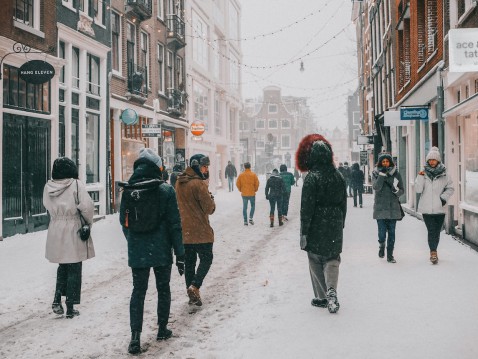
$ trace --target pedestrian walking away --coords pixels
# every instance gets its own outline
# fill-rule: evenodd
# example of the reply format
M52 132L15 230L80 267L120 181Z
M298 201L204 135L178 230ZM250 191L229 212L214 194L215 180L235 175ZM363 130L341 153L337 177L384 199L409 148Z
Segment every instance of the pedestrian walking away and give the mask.
M294 168L295 185L296 186L298 186L298 181L301 176L298 170L296 169L298 168Z
M243 204L243 212L244 226L249 224L254 225L254 221L253 218L255 210L255 195L258 190L259 186L259 180L256 174L251 171L251 164L247 161L244 165L244 170L239 176L236 181L236 185L238 189L241 193ZM249 201L251 205L249 216L249 220L248 222L247 211Z
M311 279L314 296L311 302L312 306L328 308L329 313L336 313L340 307L337 295L338 278L343 242L343 231L347 209L347 196L345 179L334 166L332 148L330 144L322 135L312 134L303 138L300 143L296 155L296 163L302 172L309 171L305 178L302 190L300 216L301 223L300 232L300 248L307 252Z
M210 162L209 157L202 154L195 154L190 159L190 166L177 178L176 189L183 233L183 241L185 249L185 281L190 304L202 306L202 299L200 293L200 289L213 261L213 253L214 233L209 221L209 216L213 214L216 208L213 195L208 191L207 181L209 177L209 168ZM196 264L199 257L199 263L196 268Z
M387 253L387 261L390 263L397 263L394 257L396 221L402 218L401 206L398 198L404 193L404 188L402 179L393 161L392 156L388 153L380 153L376 166L372 173L372 187L375 193L374 198L373 218L376 219L378 228L379 257L383 258L385 254L385 245Z
M426 163L423 170L419 172L415 181L415 187L416 193L421 193L417 210L422 214L428 233L428 243L430 251L430 261L434 264L438 264L438 257L437 250L442 229L445 217L445 207L449 199L454 193L453 184L447 173L446 168L441 162L441 156L438 147L432 147L426 158Z
M54 161L50 180L46 183L43 193L43 204L49 214L50 218L46 243L46 259L53 263L58 263L56 285L52 307L53 313L61 315L65 313L61 300L62 296L66 297L66 318L72 318L80 314L78 310L74 309L74 305L80 304L82 279L82 262L95 256L95 252L91 236L85 240L80 239L79 231L82 224L80 215L91 228L93 222L94 204L83 183L78 178L78 170L76 164L68 158L60 157Z
M229 192L232 192L234 189L234 180L237 176L237 172L235 167L230 160L229 162L228 160L228 164L225 169L225 177L228 181L228 184Z
M283 226L282 213L282 205L283 195L285 191L285 186L284 182L281 178L277 169L273 169L271 175L266 183L265 194L267 200L269 200L270 206L270 211L269 215L270 221L270 227L274 227L274 223L275 209L277 205L278 218L279 226Z
M358 163L354 163L351 168L351 186L353 190L353 193L354 207L357 207L357 197L358 197L360 208L362 208L363 204L362 195L364 191L364 174L362 170L361 171Z
M133 289L130 301L130 317L131 339L128 349L129 354L137 354L141 352L141 345L140 338L143 326L144 304L151 268L154 272L157 291L157 319L158 329L156 340L164 340L172 337L172 331L167 328L171 304L170 280L173 261L173 250L175 255L177 268L180 275L184 273L185 252L182 240L181 222L177 203L176 194L172 186L164 182L161 171L162 165L162 159L151 148L143 148L133 166L134 171L128 182L120 184L124 187L120 208L120 221L124 235L127 241L128 253L128 264L132 271ZM130 218L129 213L135 213L135 218Z
M176 183L178 175L182 173L182 166L180 165L175 165L173 168L173 170L170 176L170 183L173 188L175 188Z
M282 201L282 220L284 221L288 221L288 211L291 192L291 188L295 183L294 175L291 173L287 171L287 167L284 163L280 167L280 176L284 183L285 187L285 191L283 192Z

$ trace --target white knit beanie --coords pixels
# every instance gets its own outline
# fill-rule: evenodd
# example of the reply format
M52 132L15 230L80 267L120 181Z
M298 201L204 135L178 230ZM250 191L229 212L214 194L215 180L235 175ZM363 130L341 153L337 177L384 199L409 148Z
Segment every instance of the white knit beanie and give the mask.
M439 162L441 162L441 158L439 148L437 147L432 147L430 151L427 155L426 158L426 162L427 162L431 159L436 160Z
M154 163L161 169L162 165L162 160L161 158L153 149L149 148L141 148L139 154L139 158L145 158L153 162Z

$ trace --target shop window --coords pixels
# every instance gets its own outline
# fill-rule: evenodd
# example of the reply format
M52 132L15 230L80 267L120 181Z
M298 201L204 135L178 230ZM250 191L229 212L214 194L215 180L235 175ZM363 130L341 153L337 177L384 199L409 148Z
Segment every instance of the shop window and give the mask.
M87 53L87 71L88 85L87 83L89 93L95 95L100 95L100 63L99 58Z
M478 120L475 115L470 118L465 120L466 129L463 133L464 138L463 142L464 146L465 184L465 203L476 206L478 205L478 153L476 150L476 145L478 137Z
M99 114L87 113L86 120L86 183L94 183L99 182L99 121Z
M59 110L59 149L58 147L59 156L61 157L65 156L65 107L60 105Z
M72 122L71 137L71 148L72 158L75 162L78 167L79 163L79 109L73 108L72 107L71 124Z

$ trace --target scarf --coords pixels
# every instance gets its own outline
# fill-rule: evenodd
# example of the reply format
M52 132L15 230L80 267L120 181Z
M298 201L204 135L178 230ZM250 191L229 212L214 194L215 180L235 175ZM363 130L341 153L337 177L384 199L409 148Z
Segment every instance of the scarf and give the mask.
M429 178L433 180L435 178L445 173L446 169L446 167L441 163L439 163L435 168L431 167L428 163L425 166L425 172Z

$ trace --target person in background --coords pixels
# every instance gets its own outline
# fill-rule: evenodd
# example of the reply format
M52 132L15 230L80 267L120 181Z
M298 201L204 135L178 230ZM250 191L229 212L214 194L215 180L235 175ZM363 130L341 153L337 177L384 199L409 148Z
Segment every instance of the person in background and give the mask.
M294 168L295 185L296 186L298 186L298 181L301 176L298 170L296 169L298 168Z
M280 167L280 177L281 177L283 181L285 186L285 190L283 194L282 203L282 221L288 221L287 214L288 216L288 211L291 192L291 186L294 185L295 181L293 174L287 171L287 166L283 163Z
M182 172L182 166L178 164L173 167L173 170L170 176L170 183L173 188L175 188L175 185L177 180L178 174L179 176Z
M402 218L399 198L404 192L404 188L402 179L389 153L381 153L378 157L378 161L375 168L372 173L372 187L375 192L374 200L373 217L377 221L378 229L379 257L383 258L385 254L385 244L387 253L387 261L390 263L396 263L394 256L396 221Z
M200 293L200 289L213 261L213 254L214 232L209 221L209 216L215 212L216 207L213 195L208 191L207 181L209 177L209 168L210 162L209 157L202 154L195 154L190 159L190 165L183 173L179 175L176 184L176 189L183 233L183 241L185 249L185 279L189 303L198 306L202 306L202 299ZM199 263L196 268L196 264L199 257Z
M422 213L423 219L427 228L428 236L428 243L430 251L430 261L434 264L438 263L437 249L445 217L445 207L449 199L454 193L453 184L447 173L446 168L441 162L441 156L438 147L432 147L426 158L426 163L423 170L419 172L415 182L415 187L416 193L422 193L418 205L418 212Z
M357 207L357 196L358 196L360 208L364 207L363 206L362 195L364 191L364 174L362 170L360 168L358 163L354 163L351 168L351 186L353 190L354 207Z
M165 166L164 169L163 167L161 171L162 179L165 183L166 182L169 180L169 173L167 168Z
M229 192L232 192L234 189L234 180L237 176L237 172L235 167L230 160L229 162L228 160L228 164L225 169L225 177L228 181L228 184Z
M335 313L339 310L340 306L337 296L337 291L339 271L343 242L343 231L347 209L347 198L346 183L343 177L334 165L332 147L328 141L320 134L312 134L303 138L300 143L296 155L296 164L302 172L309 171L305 178L302 190L300 216L301 223L300 232L300 248L307 252L310 274L314 293L314 297L311 302L312 306L327 308L330 313Z
M285 191L285 186L284 182L281 178L277 169L273 169L271 175L267 181L265 191L265 195L270 204L270 227L274 227L274 222L275 208L277 204L277 207L279 226L283 226L282 213L282 203L283 195Z
M254 221L253 218L255 210L255 195L258 190L259 186L259 180L256 174L251 171L251 164L247 161L244 165L245 170L240 174L236 181L236 185L241 194L243 202L243 212L244 226L249 224L254 225ZM247 211L248 205L249 201L251 205L249 216L249 222L248 222Z
M47 235L45 256L50 262L58 264L55 292L52 307L53 312L60 315L65 313L61 301L61 296L66 296L66 318L72 318L80 314L78 310L74 309L74 305L80 304L82 277L82 262L95 256L94 244L91 237L85 241L81 241L78 231L82 225L78 211L91 227L93 223L94 204L83 183L78 178L78 170L76 164L68 158L60 157L54 161L50 180L46 183L43 193L43 204L49 214L50 218Z
M126 223L121 227L127 241L128 251L128 264L132 271L133 289L130 302L130 326L132 335L128 350L129 354L139 354L141 350L140 340L143 324L144 304L151 268L154 272L157 291L157 321L158 325L157 340L166 340L172 336L172 331L167 328L170 311L171 299L170 281L173 259L173 249L176 259L176 265L180 276L184 273L185 252L182 240L181 223L174 189L165 182L159 185L159 200L157 204L159 211L163 216L156 229L146 232L136 232L128 228ZM127 183L131 184L138 184L155 179L161 180L162 159L155 151L149 148L142 148L139 154L139 158L134 162L134 171ZM156 201L152 197L150 201Z

